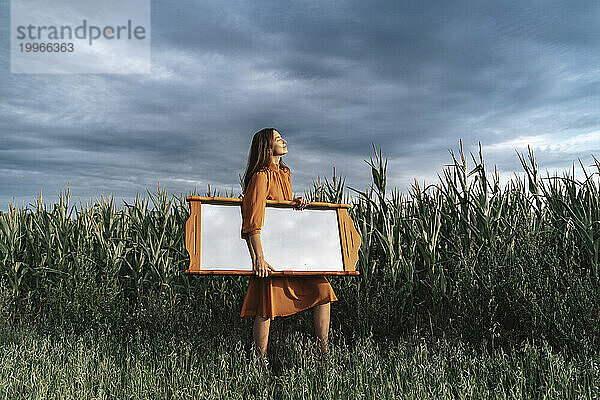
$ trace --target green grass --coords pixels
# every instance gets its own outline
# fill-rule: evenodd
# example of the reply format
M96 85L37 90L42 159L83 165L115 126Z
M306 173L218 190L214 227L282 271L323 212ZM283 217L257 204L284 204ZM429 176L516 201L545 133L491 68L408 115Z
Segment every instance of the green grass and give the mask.
M108 335L68 335L60 337L35 333L26 329L0 329L0 398L15 399L106 399L110 398L145 399L165 398L176 399L259 398L304 399L392 398L405 399L435 398L440 399L537 399L552 398L561 399L596 398L600 392L600 358L567 358L553 352L545 343L525 344L508 353L503 350L479 353L461 343L438 340L429 343L418 339L376 343L370 337L351 341L334 333L329 357L319 359L314 341L299 333L291 333L279 338L276 351L271 353L271 372L266 374L245 341L232 336L214 337L198 337L192 340L181 340L177 336L163 342L134 335L124 342L116 342Z
M265 377L257 371L250 350L252 321L238 318L247 285L247 277L196 277L183 274L190 260L183 241L190 208L184 199L159 190L118 209L109 197L79 208L69 204L69 189L48 209L40 197L30 208L9 207L9 212L0 215L0 319L4 326L1 386L8 399L18 392L41 398L45 389L66 397L80 390L93 396L111 398L166 397L246 397L311 398L384 396L388 394L418 398L486 398L496 392L499 398L596 398L600 341L600 162L594 158L596 171L590 173L581 165L587 179L578 182L572 175L541 177L531 150L527 158L518 155L526 175L500 187L498 175L487 172L481 148L469 168L461 147L436 184L424 188L416 182L407 193L387 188L387 162L379 150L368 162L373 182L364 189L350 188L356 197L350 197L343 177L315 181L306 196L314 201L351 203L350 213L362 238L358 264L361 276L329 279L339 299L332 307L333 350L331 362L319 363L311 357L312 318L308 312L278 320L272 336L273 375Z

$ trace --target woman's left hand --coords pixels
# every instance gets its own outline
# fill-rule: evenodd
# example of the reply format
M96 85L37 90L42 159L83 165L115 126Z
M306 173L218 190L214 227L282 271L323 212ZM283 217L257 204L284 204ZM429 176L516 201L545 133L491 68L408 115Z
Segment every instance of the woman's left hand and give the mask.
M309 202L306 198L302 197L297 197L293 199L293 201L299 203L293 207L296 209L299 210L303 210L309 203Z

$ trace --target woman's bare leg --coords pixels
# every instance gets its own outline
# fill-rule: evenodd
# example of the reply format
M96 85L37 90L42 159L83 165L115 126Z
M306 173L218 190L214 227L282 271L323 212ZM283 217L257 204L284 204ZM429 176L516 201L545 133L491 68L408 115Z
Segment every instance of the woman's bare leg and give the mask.
M313 314L315 333L319 341L322 354L328 353L328 334L330 322L330 303L326 303L321 305L315 306L313 310Z
M257 349L261 355L265 355L267 350L268 340L270 325L270 318L264 318L256 315L254 322L253 329L253 335L255 343Z

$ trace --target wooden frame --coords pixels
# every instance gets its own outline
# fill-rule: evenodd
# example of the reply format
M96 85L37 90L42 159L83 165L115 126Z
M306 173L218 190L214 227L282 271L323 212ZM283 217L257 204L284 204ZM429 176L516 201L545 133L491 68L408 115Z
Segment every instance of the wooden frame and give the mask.
M305 209L323 210L336 209L339 237L344 271L270 271L268 276L333 275L359 275L356 266L361 239L348 212L350 205L319 202L311 202ZM186 201L190 202L190 216L186 222L185 245L190 257L190 263L185 273L195 275L254 275L254 271L240 270L201 270L201 263L201 204L207 204L228 205L241 207L242 199L237 198L223 197L186 196ZM290 201L282 201L266 200L266 207L287 208L293 208L297 203ZM231 240L242 240L238 237Z

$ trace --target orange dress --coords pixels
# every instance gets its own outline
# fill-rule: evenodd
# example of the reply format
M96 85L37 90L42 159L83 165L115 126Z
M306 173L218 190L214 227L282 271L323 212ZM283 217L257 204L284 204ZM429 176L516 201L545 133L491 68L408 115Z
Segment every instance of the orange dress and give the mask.
M277 316L287 316L315 306L338 300L330 284L324 276L284 277L271 277L261 278L253 276L250 278L246 296L243 303L240 315L242 317L249 317L260 316L272 319ZM292 200L291 179L290 170L281 168L272 162L269 167L256 172L252 177L245 191L242 203L242 223L241 238L246 239L250 234L259 233L264 223L266 200ZM268 262L269 255L265 254L265 258ZM276 223L275 220L268 223Z

